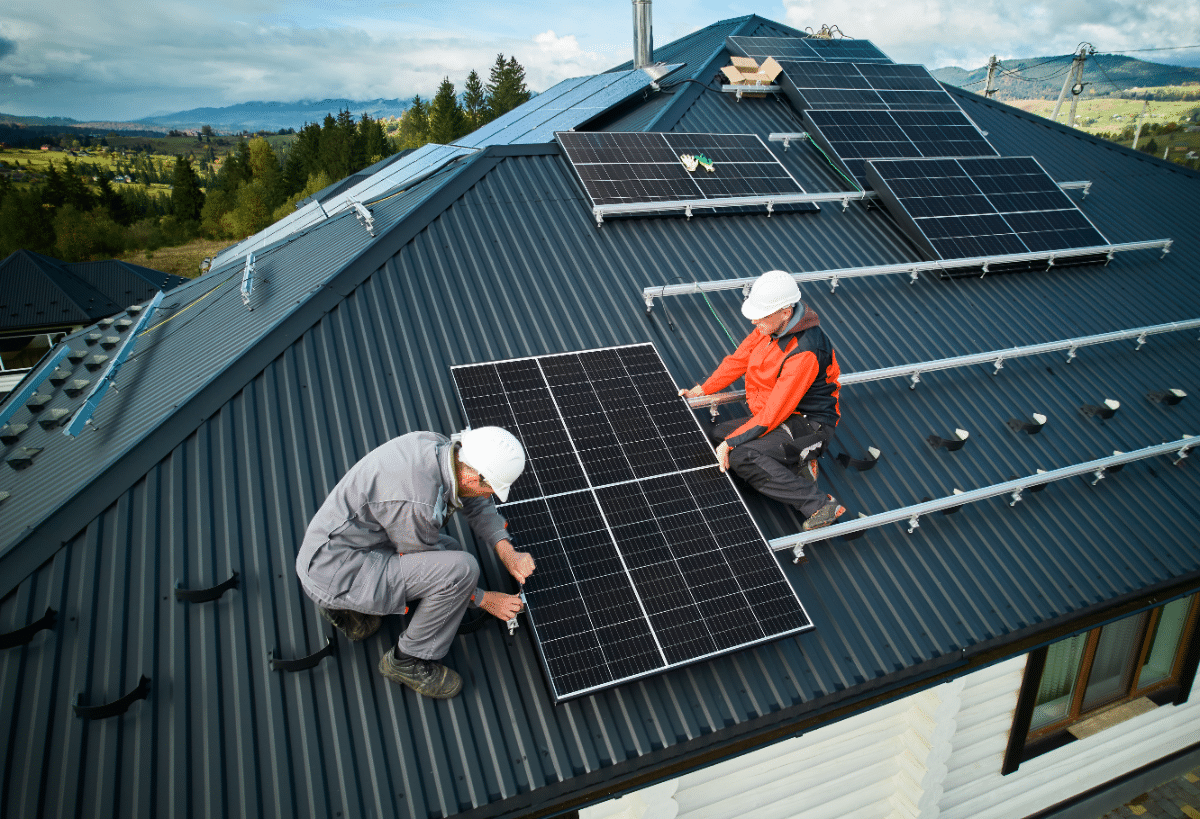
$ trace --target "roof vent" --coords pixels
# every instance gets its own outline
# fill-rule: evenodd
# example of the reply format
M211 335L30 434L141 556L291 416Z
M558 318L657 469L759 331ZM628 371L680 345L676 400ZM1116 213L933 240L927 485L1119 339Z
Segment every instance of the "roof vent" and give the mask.
M54 386L60 386L71 376L71 371L63 368L56 368L48 377L48 381Z
M36 413L42 410L45 406L52 399L52 395L36 393L26 402L26 406L31 413Z
M68 360L75 364L80 363L83 359L87 357L87 352L84 350L78 350L72 349L67 355Z
M6 460L9 466L13 469L18 471L26 468L31 465L33 460L42 450L41 448L22 447L14 452L12 456Z
M46 412L45 415L39 418L39 424L45 429L49 430L54 428L62 423L64 418L70 414L70 410L63 408L55 408Z
M633 62L634 68L643 68L653 62L653 46L651 0L632 0L633 14L634 57Z
M89 356L85 362L85 367L90 371L97 371L103 366L108 359L108 355L96 354L96 355Z
M90 383L90 379L85 379L81 378L72 380L70 384L63 389L66 395L73 398L79 396Z
M106 336L100 341L100 346L105 349L113 349L121 342L121 338L118 336Z

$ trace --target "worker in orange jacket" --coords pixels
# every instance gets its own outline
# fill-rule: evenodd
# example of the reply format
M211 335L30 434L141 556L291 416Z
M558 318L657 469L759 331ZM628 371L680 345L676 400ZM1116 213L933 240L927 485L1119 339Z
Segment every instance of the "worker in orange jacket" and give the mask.
M763 274L754 283L741 311L755 327L733 354L727 356L705 382L679 394L690 397L714 394L744 376L747 403L753 416L718 423L710 431L722 470L731 469L761 493L795 508L804 520L804 531L832 524L846 510L832 496L819 491L817 459L830 439L841 415L838 406L840 370L831 341L821 328L817 314L801 300L800 288L787 272L775 270Z

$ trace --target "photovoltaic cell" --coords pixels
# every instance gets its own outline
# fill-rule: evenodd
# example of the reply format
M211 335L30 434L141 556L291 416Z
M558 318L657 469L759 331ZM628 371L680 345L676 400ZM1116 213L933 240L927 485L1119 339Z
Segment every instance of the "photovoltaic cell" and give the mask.
M1108 242L1033 157L979 157L958 159L874 160L867 163L867 176L893 214L935 258L952 259L1106 246ZM1087 264L1105 260L1104 254L1064 259L1056 264Z
M779 63L782 70L779 81L785 92L797 107L803 109L894 109L959 110L954 100L923 66L886 63L828 62L810 62L781 59Z
M651 344L454 367L452 373L470 425L496 424L512 430L527 447L527 467L502 508L515 542L534 556L538 568L523 586L529 617L555 700L565 700L678 666L811 628L810 621L728 477L717 469L712 449Z
M800 61L823 61L892 63L892 61L867 40L784 37L765 37L731 36L727 38L727 48L736 54L761 60L767 57Z
M719 200L804 193L803 189L756 134L629 133L611 132L562 132L556 136L594 206ZM713 161L713 172L702 168L689 172L679 158L684 154L694 155L703 154ZM802 209L812 210L815 206L803 204Z
M821 146L843 165L843 170L855 178L860 185L867 185L864 161L871 159L934 157L958 157L997 156L997 152L961 110L821 110L809 109L803 113L815 138Z

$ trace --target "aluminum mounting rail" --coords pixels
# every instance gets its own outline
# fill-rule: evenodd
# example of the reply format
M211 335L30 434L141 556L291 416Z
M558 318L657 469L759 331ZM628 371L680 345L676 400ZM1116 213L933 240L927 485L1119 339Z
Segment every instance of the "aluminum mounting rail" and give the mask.
M820 529L781 537L768 541L772 551L792 550L796 561L804 556L803 547L812 542L851 534L891 523L904 522L908 524L908 534L918 529L920 517L995 497L1008 496L1010 506L1015 506L1023 497L1023 493L1053 482L1076 476L1087 475L1094 477L1093 485L1104 478L1107 469L1151 457L1176 455L1176 465L1187 456L1187 450L1200 444L1200 438L1186 434L1178 440L1060 468L909 506L836 524Z
M1117 252L1153 249L1161 249L1165 257L1173 243L1172 238L1059 250L986 257L979 257L826 270L791 274L798 283L821 281L831 281L830 293L835 291L840 279L902 274L909 276L909 284L917 282L920 272L945 272L970 268L982 268L982 275L986 275L990 265L1030 261L1048 261L1048 268L1058 259L1086 256L1105 255L1110 261ZM649 313L653 308L654 299L669 296L749 288L757 277L744 277L719 281L645 287L642 292ZM828 196L830 201L842 201L843 197L854 199L867 199L866 192L805 194L810 197ZM646 210L664 209L650 206L638 206ZM819 199L808 199L807 201L826 201Z
M128 334L104 372L83 403L64 429L63 434L74 439L86 426L91 425L92 416L133 347L139 334L148 322L151 316L161 304L165 294L161 289L142 313L138 321Z
M765 205L769 216L776 205L800 203L805 204L815 204L823 202L840 202L845 210L851 201L877 198L875 192L849 191L791 194L776 194L769 196L716 198L621 204L597 205L591 208L598 226L602 225L604 216L682 210L690 219L694 208L723 208ZM646 288L653 291L658 288Z
M840 384L844 386L902 377L910 379L910 389L915 388L925 373L979 364L992 364L995 368L992 374L998 374L1006 360L1067 350L1066 364L1077 358L1077 348L1135 338L1138 351L1145 345L1150 335L1189 330L1200 330L1200 318L1043 343L884 368L841 374ZM745 400L744 390L733 390L687 400L692 409L717 406Z

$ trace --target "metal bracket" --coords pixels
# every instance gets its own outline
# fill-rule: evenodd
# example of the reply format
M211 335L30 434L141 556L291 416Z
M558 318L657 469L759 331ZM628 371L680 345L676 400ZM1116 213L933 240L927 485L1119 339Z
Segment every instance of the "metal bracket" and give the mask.
M689 205L685 206L685 214L686 218L690 220L692 216L692 207L689 203Z
M921 380L919 371L910 375L910 390L914 390Z
M994 363L995 368L992 374L994 376L998 374L1003 367L1004 362L1004 358L998 358Z
M919 270L916 268L914 268L909 271L910 273L910 285L916 283L919 277Z
M798 564L805 558L805 554L803 544L798 544L793 549L793 563Z
M908 521L908 534L912 534L919 526L919 516L913 515Z
M1094 480L1091 483L1092 487L1096 485L1102 480L1106 477L1106 473L1104 469L1097 469L1091 474L1094 476Z
M372 213L360 202L352 199L348 201L354 209L358 220L367 230L370 236L375 237L374 220Z
M1187 451L1193 445L1190 443L1184 446L1178 451L1177 456L1173 462L1173 465L1178 466L1181 464L1184 459L1188 457ZM1190 438L1193 436L1185 435L1186 438Z
M852 457L847 453L842 453L836 456L835 460L844 468L852 467L859 471L866 471L872 469L877 463L881 455L881 451L877 448L872 446L868 448L868 457L863 459L857 459Z
M54 629L56 625L57 612L50 606L41 618L14 631L0 635L0 650L28 644L39 631L50 629Z
M1168 240L1163 247L1162 254L1159 259L1165 258L1170 251L1171 244L1173 243L1173 240Z
M926 439L930 446L934 448L940 448L944 447L947 451L956 451L962 449L966 442L969 436L969 432L960 428L955 430L955 438L949 439L944 439L936 435L931 435Z
M272 654L268 654L271 670L291 672L313 668L325 657L334 655L336 651L336 644L332 635L329 635L325 647L306 657L290 660L276 659Z
M717 404L713 404L709 406L710 422L714 424L716 423L719 417L719 410Z
M836 290L839 280L839 276L833 276L830 281L831 284L830 291L832 293Z
M240 583L238 572L234 571L231 577L219 584L210 588L202 589L184 589L177 583L175 587L175 597L177 601L190 603L207 602L219 599L226 591L239 587Z
M1147 334L1142 332L1137 338L1137 345L1134 351L1139 351L1147 342Z
M1015 507L1016 504L1022 500L1022 490L1018 489L1011 494L1011 500L1009 504L1010 507Z
M851 200L849 196L842 198L843 214L848 208Z
M644 300L646 307L646 313L649 315L653 309L654 305L654 296L645 296Z
M107 704L94 706L85 706L80 703L81 694L77 694L73 709L77 717L85 719L101 719L121 715L137 700L147 698L150 691L150 678L142 675L136 688L119 699Z
M241 287L241 296L244 306L250 309L250 297L253 291L253 280L255 271L254 254L249 252L246 257L243 272Z
M1038 413L1034 413L1031 421L1015 419L1008 419L1007 426L1015 432L1025 432L1031 435L1038 434L1042 429L1048 420L1046 416Z
M1069 364L1077 357L1077 347L1073 346L1068 349L1068 355L1066 359L1066 363Z

